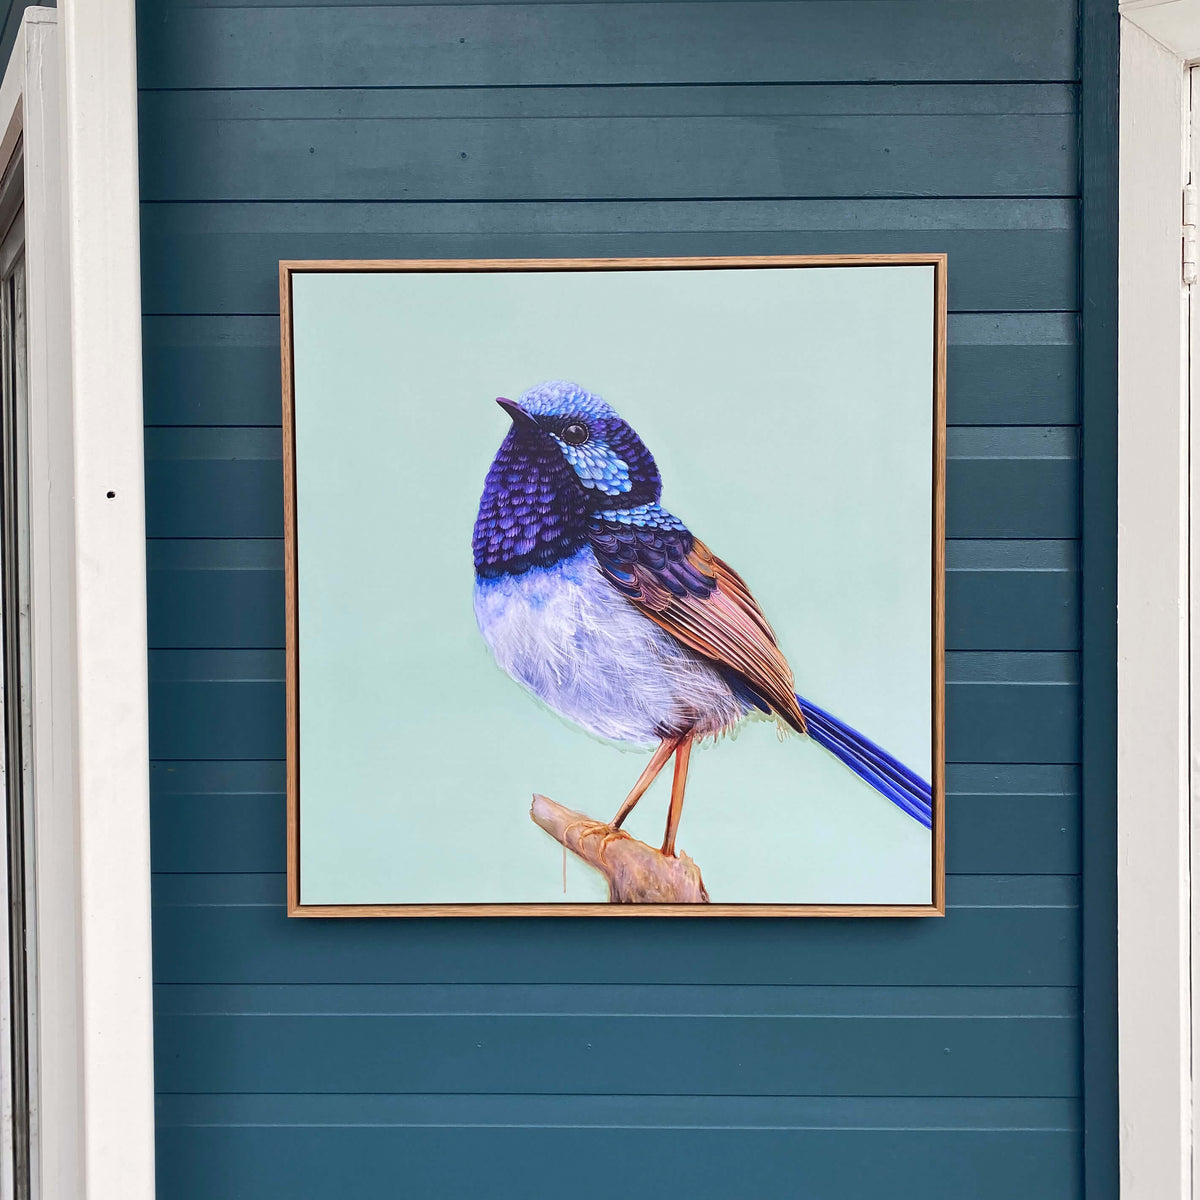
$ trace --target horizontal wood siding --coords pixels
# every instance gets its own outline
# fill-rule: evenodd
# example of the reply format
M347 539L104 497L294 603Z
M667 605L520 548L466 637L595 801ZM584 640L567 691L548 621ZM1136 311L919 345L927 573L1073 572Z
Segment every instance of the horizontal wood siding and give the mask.
M631 1197L980 1200L1080 1196L1078 215L1074 4L1063 0L787 0L382 5L142 1L139 26L159 1183L169 1198L596 1197ZM280 258L673 255L938 251L950 254L948 544L948 915L944 921L288 921L284 915L282 527L276 267Z
M1062 342L1060 320L1077 309L1077 204L1071 199L915 199L704 202L512 203L249 203L146 204L143 209L144 306L148 314L268 315L278 306L277 285L268 277L283 257L571 257L705 254L715 245L732 254L862 252L946 251L955 261L948 282L953 325L958 314L1052 314L1056 321L1022 326L1013 343L1024 351ZM1002 383L1016 393L1020 380ZM990 344L1004 344L999 330Z
M139 37L143 54L140 83L146 89L212 88L489 87L806 82L1073 81L1075 41L1073 5L1066 0L957 0L873 0L848 13L842 0L752 0L730 3L547 4L507 3L359 7L353 0L310 8L266 1L224 8L222 0L160 0L142 6Z
M1071 194L1075 181L1073 92L1065 85L837 87L771 85L754 87L367 89L151 92L140 104L142 136L160 149L142 164L141 183L144 200L505 200L881 197L933 195L1058 197Z

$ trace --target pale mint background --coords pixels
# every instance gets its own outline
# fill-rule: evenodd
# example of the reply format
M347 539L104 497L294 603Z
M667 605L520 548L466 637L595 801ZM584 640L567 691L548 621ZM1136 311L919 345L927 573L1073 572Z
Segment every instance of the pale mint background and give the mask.
M659 462L666 506L745 577L778 633L802 694L851 722L927 777L930 770L930 533L933 268L881 267L692 272L433 274L301 274L294 277L301 701L301 898L304 903L604 901L601 878L571 858L563 891L563 852L527 815L534 790L603 820L611 817L648 756L603 745L543 709L495 666L473 622L471 530L486 469L510 422L493 401L556 377L574 380L605 397L639 432ZM678 846L697 859L714 902L929 903L931 835L814 744L759 723L694 755ZM625 828L655 846L661 839L669 788L669 769L636 809Z

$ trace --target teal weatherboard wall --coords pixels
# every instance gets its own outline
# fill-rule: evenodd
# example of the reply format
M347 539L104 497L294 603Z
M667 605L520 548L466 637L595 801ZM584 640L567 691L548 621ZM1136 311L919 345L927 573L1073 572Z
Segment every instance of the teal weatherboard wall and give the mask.
M303 6L143 0L139 33L159 1195L166 1200L609 1197L997 1200L1113 1197L1110 784L1103 742L1108 704L1111 311L1101 289L1108 265L1113 14L1059 0L756 0ZM865 252L947 251L950 263L947 671L949 915L942 921L289 921L284 916L283 630L277 268L279 258L570 256ZM380 539L404 538L388 514L374 513Z

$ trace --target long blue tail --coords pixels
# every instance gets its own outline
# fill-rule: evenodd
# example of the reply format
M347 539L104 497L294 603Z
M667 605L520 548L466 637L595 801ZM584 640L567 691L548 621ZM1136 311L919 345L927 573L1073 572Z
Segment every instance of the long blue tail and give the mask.
M927 828L931 828L932 810L932 792L929 784L879 746L851 727L797 694L797 700L806 721L808 735L891 801Z

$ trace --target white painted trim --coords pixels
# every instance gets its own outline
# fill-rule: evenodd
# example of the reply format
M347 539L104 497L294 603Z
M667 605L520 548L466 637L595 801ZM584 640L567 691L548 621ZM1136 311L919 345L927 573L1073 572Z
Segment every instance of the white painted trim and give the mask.
M59 10L62 33L74 460L76 700L84 1108L86 1125L84 1174L86 1200L149 1200L155 1194L151 982L147 659L137 102L134 0L65 0Z
M0 169L6 167L20 138L24 163L28 343L29 479L32 740L31 757L35 942L37 954L32 1005L39 1018L30 1053L35 1059L37 1127L33 1173L38 1196L82 1197L83 1120L81 1066L76 788L74 774L74 623L72 466L67 285L62 188L62 142L58 30L54 12L34 7L25 14L0 91Z
M33 8L27 12L14 50L25 52L20 107L26 198L26 233L29 427L32 750L37 977L38 1176L40 1197L80 1195L83 1136L80 1071L76 801L73 672L73 510L65 489L72 472L69 358L69 310L67 305L58 29L48 11Z
M24 157L29 364L30 568L32 626L33 766L37 947L39 1175L41 1200L151 1200L154 1193L145 577L136 106L133 0L65 0L59 10L27 9L0 91L0 169L20 138Z
M1120 0L1120 11L1122 16L1148 34L1173 54L1188 62L1200 57L1200 0Z
M1188 295L1182 279L1182 195L1187 176L1187 58L1200 50L1200 0L1132 0L1122 5L1120 82L1118 529L1118 946L1120 1170L1122 1200L1189 1200L1193 1197L1192 1088L1190 673Z

